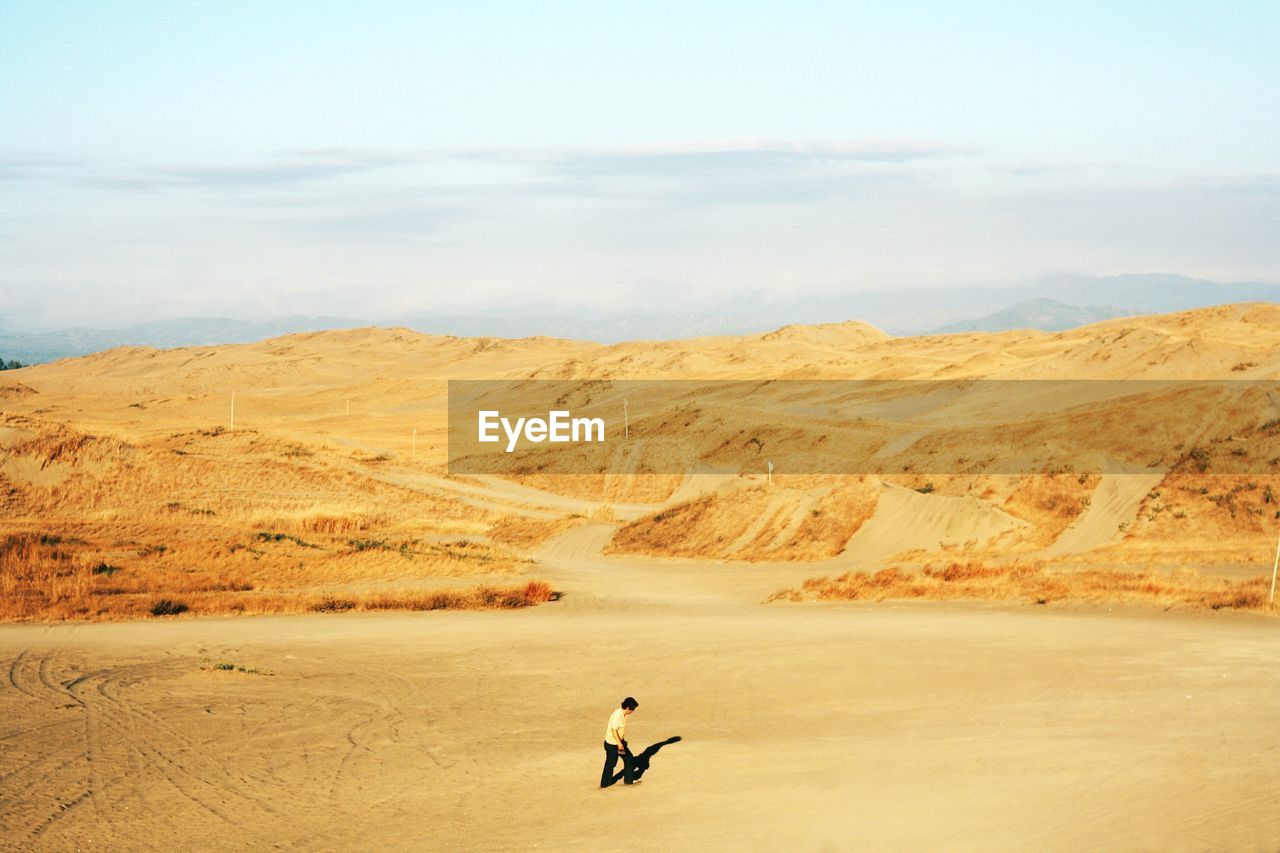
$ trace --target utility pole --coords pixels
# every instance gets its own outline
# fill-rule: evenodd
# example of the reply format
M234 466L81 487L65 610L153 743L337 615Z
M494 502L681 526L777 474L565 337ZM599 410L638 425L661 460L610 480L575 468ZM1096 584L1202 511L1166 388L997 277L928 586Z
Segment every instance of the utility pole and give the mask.
M771 460L767 462L767 467L768 485L771 486L772 484L772 473L775 467Z
M629 425L628 402L624 397L624 438L629 440Z
M1270 597L1269 604L1274 607L1276 584L1277 568L1280 567L1280 538L1278 538L1276 556L1273 562L1273 570L1271 582Z

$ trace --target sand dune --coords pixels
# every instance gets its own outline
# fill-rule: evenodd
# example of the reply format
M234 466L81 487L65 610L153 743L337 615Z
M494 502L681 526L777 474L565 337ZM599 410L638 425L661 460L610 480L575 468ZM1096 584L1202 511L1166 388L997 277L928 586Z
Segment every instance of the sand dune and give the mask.
M1247 561L1263 568L1279 479L1270 474L1196 488L1192 471L1114 493L1121 480L1105 476L1095 492L1035 488L1016 478L886 476L879 492L828 478L780 476L768 494L759 493L763 471L735 473L734 454L717 459L716 406L733 406L733 399L703 403L707 453L699 474L664 479L635 473L643 456L665 445L660 434L639 440L621 469L604 477L451 478L443 468L445 378L540 376L615 378L798 376L872 378L1044 378L1263 377L1280 375L1280 306L1238 305L1149 318L1127 318L1056 334L1017 332L894 339L860 322L788 328L761 335L608 345L537 338L515 341L428 336L401 329L364 329L285 336L255 344L162 351L126 348L0 375L4 393L0 467L10 492L0 497L17 530L65 526L67 534L91 541L109 526L134 530L128 540L92 541L83 559L101 559L136 542L168 540L175 553L218 539L233 547L266 528L299 536L331 516L354 517L363 536L400 541L483 536L508 515L547 519L606 512L633 529L639 552L752 560L823 560L840 553L869 565L909 553L919 562L941 556L995 556L1013 550L1059 559L1105 548L1109 561L1177 564L1182 555L1233 545L1234 572ZM912 454L964 457L968 441L994 442L1023 435L1055 439L1036 415L1054 405L1051 386L1030 386L1016 398L971 401L967 415L949 398L858 404L857 412L881 418L888 436L867 436L886 465ZM1249 441L1250 458L1280 458L1280 436L1247 423L1247 415L1221 404L1204 437L1215 471L1229 472L1240 446L1212 436ZM1093 409L1076 414L1064 433L1132 419L1150 400L1110 402L1102 390ZM961 415L992 429L940 437L929 432ZM256 554L255 578L295 556ZM345 582L368 577L365 569L344 573L332 554L325 574ZM798 453L826 437L824 419L804 439L788 438ZM666 529L696 515L697 537ZM1142 462L1143 446L1115 446L1118 456ZM236 394L237 431L229 432L232 391ZM756 395L752 401L768 417L769 397ZM817 403L838 414L842 402ZM797 404L779 397L779 412ZM677 431L688 419L662 423Z
M927 552L946 551L957 546L966 546L993 549L1026 523L974 497L932 496L890 483L883 483L874 513L848 541L843 552L851 563L871 565L904 552L919 550Z
M0 374L0 507L7 521L0 558L8 616L37 623L0 626L0 843L17 849L152 848L602 849L1267 849L1280 834L1268 787L1280 772L1274 615L1186 605L1164 609L1091 593L1087 601L763 603L817 575L956 564L980 574L986 565L1147 573L1192 568L1214 577L1255 578L1271 566L1280 480L1265 467L1280 456L1280 423L1251 423L1249 408L1217 396L1203 435L1145 475L1059 469L1008 475L951 466L862 476L764 471L726 464L714 418L736 403L712 394L704 401L699 464L687 475L641 473L674 433L645 435L614 472L586 475L454 476L445 467L447 378L645 378L1120 379L1280 377L1280 306L1243 305L1098 324L1069 332L891 338L862 323L787 328L763 335L607 346L580 341L465 339L378 328L293 335L249 345L159 351L136 347ZM1025 396L969 404L990 429L940 437L956 399L875 400L884 434L852 436L894 461L908 451L974 457L970 442L1056 435L1038 419L1052 395L1029 389ZM561 599L519 611L214 616L324 598L413 594L538 579L551 582ZM642 699L633 737L661 747L641 788L596 790L600 727L609 709L630 692ZM1059 429L1107 431L1146 405L1187 406L1177 395L1118 401L1101 392ZM847 400L812 400L816 428L788 435L798 445L836 434ZM766 414L803 404L766 388L749 403ZM182 616L150 616L161 596L192 605ZM1117 441L1106 452L1139 465L1145 448Z

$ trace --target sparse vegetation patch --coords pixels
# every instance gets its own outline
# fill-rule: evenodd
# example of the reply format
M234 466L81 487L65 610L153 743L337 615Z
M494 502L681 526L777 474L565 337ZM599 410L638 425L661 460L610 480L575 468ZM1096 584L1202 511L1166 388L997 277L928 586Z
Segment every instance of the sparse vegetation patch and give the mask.
M918 572L888 567L876 572L848 572L836 577L820 577L807 580L799 588L779 590L768 601L841 600L879 601L897 599L1024 601L1042 605L1054 601L1121 602L1223 609L1268 610L1266 578L1260 577L1244 580L1203 577L1192 570L1179 570L1169 574L1099 570L1052 572L1040 566L1027 564L994 565L954 562L944 567L926 567Z

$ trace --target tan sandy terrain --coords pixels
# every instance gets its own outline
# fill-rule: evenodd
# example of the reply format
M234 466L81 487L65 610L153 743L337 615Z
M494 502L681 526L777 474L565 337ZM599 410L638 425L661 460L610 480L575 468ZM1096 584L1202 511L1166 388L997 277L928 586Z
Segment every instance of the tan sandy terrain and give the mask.
M634 558L590 559L591 539L575 531L546 550L544 571L570 592L561 602L516 613L351 614L61 626L11 626L0 630L0 665L9 675L0 694L0 780L6 844L14 849L188 849L294 847L310 849L971 850L1080 849L1270 850L1280 833L1271 787L1280 773L1280 637L1267 617L1095 609L1050 611L921 603L892 605L760 604L756 593L795 577L798 567L748 566L746 583L727 585L724 569ZM606 714L627 693L642 703L628 730L637 749L678 737L655 753L640 787L596 788ZM257 673L212 669L224 661Z
M1040 416L1056 402L1034 384L1017 399L973 402L974 427L942 433L953 410L885 395L857 430L840 431L850 411L837 392L799 405L810 424L751 435L757 452L781 436L804 450L832 436L890 459L892 474L764 473L735 463L752 445L716 435L718 420L738 404L768 418L797 411L785 388L766 387L744 404L711 392L693 416L672 417L657 401L634 400L636 440L605 474L457 475L445 467L447 380L545 378L599 385L620 379L1272 379L1280 377L1280 306L1241 305L1108 322L1052 335L1033 331L893 339L860 322L783 329L764 335L604 346L577 341L462 339L379 329L292 335L255 344L160 351L133 347L0 374L0 629L0 845L14 849L607 849L1278 849L1280 825L1269 788L1280 775L1280 623L1265 599L1280 510L1280 420L1259 415L1257 400L1157 392L1122 398L1104 389L1059 424ZM1208 413L1193 441L1150 432L1162 455L1117 429L1104 473L1054 463L1035 473L998 474L972 467L973 451L1011 438L1054 444L1085 428L1105 437L1134 417L1171 417L1191 405ZM604 720L625 694L642 702L631 731L637 747L664 742L640 788L596 790ZM644 473L684 429L698 458L691 474ZM911 469L920 454L952 473Z

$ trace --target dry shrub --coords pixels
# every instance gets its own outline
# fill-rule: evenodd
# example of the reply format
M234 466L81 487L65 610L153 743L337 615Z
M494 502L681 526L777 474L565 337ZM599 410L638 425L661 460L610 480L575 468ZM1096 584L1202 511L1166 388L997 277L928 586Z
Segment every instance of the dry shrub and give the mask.
M521 585L500 586L482 585L468 589L449 589L420 592L386 593L341 600L326 598L310 609L325 612L354 609L363 610L415 610L521 608L549 602L557 597L551 586L543 581L534 580Z
M594 523L613 524L617 522L617 514L611 506L605 505L601 505L592 510L588 515L589 520Z
M170 599L160 599L153 603L150 608L150 613L155 616L177 615L185 612L190 608L183 602L177 601Z
M309 608L316 612L341 612L353 609L358 605L354 599L328 597L324 597L319 601L312 604Z
M807 579L799 589L783 589L771 595L769 601L924 599L1026 600L1042 605L1051 601L1112 601L1156 604L1165 606L1182 605L1215 609L1269 610L1266 577L1239 580L1203 577L1194 571L1182 570L1167 574L1096 570L1073 572L1051 572L1039 566L1023 564L993 566L976 563L953 563L941 568L927 567L918 572L887 568L874 573L849 572L834 578L824 577Z

